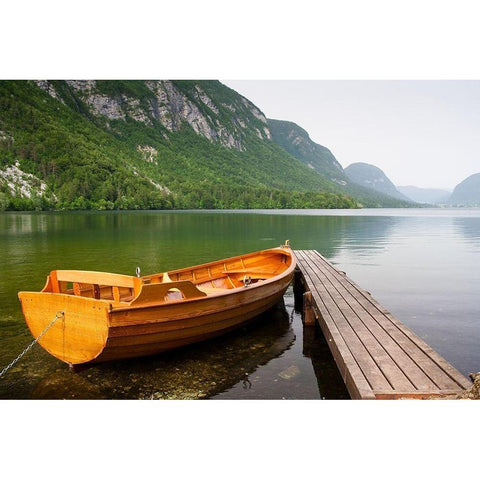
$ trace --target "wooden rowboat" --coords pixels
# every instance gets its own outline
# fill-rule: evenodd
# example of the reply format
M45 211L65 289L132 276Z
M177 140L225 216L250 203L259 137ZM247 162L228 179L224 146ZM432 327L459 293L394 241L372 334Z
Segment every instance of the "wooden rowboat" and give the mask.
M235 328L272 307L281 299L292 278L296 261L287 241L286 245L187 268L140 277L100 272L65 270L51 271L42 292L18 292L26 322L32 334L37 338L60 310L63 314L38 341L42 347L55 357L72 365L79 365L155 354L220 335Z

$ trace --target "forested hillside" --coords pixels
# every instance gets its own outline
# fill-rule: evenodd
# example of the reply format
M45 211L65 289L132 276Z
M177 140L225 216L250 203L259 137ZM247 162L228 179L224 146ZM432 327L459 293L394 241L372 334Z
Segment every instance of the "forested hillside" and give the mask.
M0 209L124 209L217 208L350 208L359 206L355 195L341 183L344 175L340 165L324 146L317 150L327 154L323 160L316 161L314 169L289 151L287 144L280 141L278 131L272 136L271 126L261 111L247 99L217 81L74 81L0 81ZM360 203L367 206L378 206L393 200L370 197L367 191ZM322 171L321 161L338 173L337 179Z
M132 81L1 81L0 86L0 209L58 208L69 209L220 208L351 207L357 204L322 175L312 175L310 170L273 142L264 116L255 106L232 90L216 81L195 82L191 81L154 82Z

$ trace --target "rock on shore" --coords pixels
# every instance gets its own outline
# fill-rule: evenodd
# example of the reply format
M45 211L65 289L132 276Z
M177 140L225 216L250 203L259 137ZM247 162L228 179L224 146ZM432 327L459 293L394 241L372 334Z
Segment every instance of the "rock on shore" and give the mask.
M473 385L462 393L458 395L455 396L456 399L480 399L480 372L476 373L471 373L470 376L473 381Z

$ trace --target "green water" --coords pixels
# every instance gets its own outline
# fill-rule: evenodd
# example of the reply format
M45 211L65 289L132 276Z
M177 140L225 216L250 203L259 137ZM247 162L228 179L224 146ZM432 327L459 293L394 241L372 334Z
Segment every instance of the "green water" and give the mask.
M17 297L19 290L41 290L49 271L55 269L99 270L130 274L139 266L144 275L281 245L287 238L296 249L316 249L347 273L463 373L480 370L480 309L478 298L480 287L480 214L478 210L421 210L193 212L1 213L0 221L0 368L6 366L32 339L24 322ZM294 310L292 292L289 288L284 302L249 326L224 337L159 356L100 365L77 374L36 346L0 380L0 398L348 398L321 334L302 328L300 317Z

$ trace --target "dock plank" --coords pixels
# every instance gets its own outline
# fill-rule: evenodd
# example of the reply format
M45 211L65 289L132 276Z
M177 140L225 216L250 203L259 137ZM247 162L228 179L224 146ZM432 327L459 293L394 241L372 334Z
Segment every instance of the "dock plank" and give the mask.
M325 335L331 351L339 369L341 375L350 393L353 398L375 398L372 388L369 382L351 352L344 338L340 332L333 318L327 308L322 298L318 295L318 291L312 289L312 293L319 313L319 323ZM304 272L308 277L308 268L306 267ZM312 279L308 279L312 284Z
M350 294L336 277L322 273L325 279L337 292L336 296L338 303L344 311L346 311L351 319L350 322L353 328L362 332L362 337L365 344L371 345L369 350L378 363L382 365L382 369L394 389L402 389L409 390L414 386L417 388L434 389L435 385L431 381L416 365L389 335L384 331L367 310L363 310L354 296ZM408 371L408 376L404 373Z
M427 398L431 396L439 396L446 392L460 392L471 386L471 382L459 372L413 332L401 323L366 291L360 287L343 272L339 271L318 252L314 250L295 250L297 262L307 288L312 292L313 307L317 314L319 323L328 343L343 379L352 398Z
M413 345L411 341L395 328L391 328L391 322L387 321L369 301L362 297L358 291L352 289L348 290L344 283L345 278L336 270L331 269L331 281L335 287L345 298L349 303L350 308L354 310L373 336L378 339L385 349L388 354L395 362L402 372L408 372L408 377L413 384L418 389L455 388L455 385L450 382L446 385L439 385L433 382L425 372L418 364L418 359L411 358L417 356L424 356L420 350ZM428 366L435 370L436 365L430 360ZM424 359L419 358L428 362L428 357ZM396 385L395 388L402 388Z
M348 277L344 275L343 279L354 287L353 291L360 300L364 308L368 309L380 324L405 348L416 362L432 379L439 388L447 389L460 387L464 389L471 387L471 382L421 339L412 331L397 319L380 304L366 291L360 287ZM317 256L321 258L325 265L329 268L332 273L342 277L341 273L322 256L318 252L314 251Z
M317 303L317 307L320 302L323 308L319 308L321 315L325 312L334 324L356 362L366 379L372 389L386 390L392 387L383 373L380 369L355 331L345 318L339 307L331 297L325 285L318 279L314 270L306 266L305 268L309 275L309 285L314 287L311 289L313 298Z
M392 343L387 340L390 349L402 368L407 370L417 388L437 388L444 389L455 388L459 385L448 376L446 376L444 371L417 345L385 315L380 312L372 303L361 297L357 294L355 296L360 308L363 307L377 325L373 327L374 334L379 336L379 328L383 329L389 336Z

